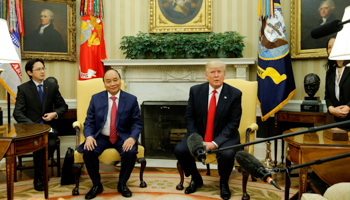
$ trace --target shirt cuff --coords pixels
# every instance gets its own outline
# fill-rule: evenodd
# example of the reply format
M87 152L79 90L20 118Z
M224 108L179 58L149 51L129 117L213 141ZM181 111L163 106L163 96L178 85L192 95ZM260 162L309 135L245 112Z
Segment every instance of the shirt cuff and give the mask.
M56 112L56 117L53 119L58 119L58 115L56 111L55 114Z
M213 140L212 142L217 148L218 148L217 142L216 144Z

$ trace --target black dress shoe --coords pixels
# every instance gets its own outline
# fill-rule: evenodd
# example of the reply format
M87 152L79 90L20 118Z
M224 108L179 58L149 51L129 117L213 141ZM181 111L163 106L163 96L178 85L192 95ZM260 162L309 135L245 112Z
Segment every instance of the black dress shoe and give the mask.
M101 183L100 185L94 186L91 188L89 192L85 195L85 199L92 199L96 197L98 193L99 194L103 192L103 187Z
M196 192L197 188L199 188L203 185L203 181L201 180L196 180L192 179L190 183L189 187L186 188L185 193L186 194L190 194Z
M230 199L231 195L231 194L228 184L220 184L220 197L225 200L226 200Z
M132 193L126 185L120 185L118 184L117 188L118 192L119 192L121 193L123 197L131 197L132 195Z
M44 181L41 179L34 179L34 189L37 191L44 191L45 187L44 186Z

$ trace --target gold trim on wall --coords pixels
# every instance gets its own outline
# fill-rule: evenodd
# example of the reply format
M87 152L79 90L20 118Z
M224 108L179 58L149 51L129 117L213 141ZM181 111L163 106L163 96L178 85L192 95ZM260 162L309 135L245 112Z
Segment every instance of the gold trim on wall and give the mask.
M46 0L25 0L25 1L33 3L33 5L38 5L34 3L38 3L42 7L39 9L55 9L54 4L67 4L67 16L60 17L54 16L57 18L66 19L66 24L67 30L63 31L66 33L63 37L66 42L67 51L63 52L43 52L32 50L34 51L28 50L24 51L24 39L21 35L21 53L22 59L40 58L44 60L59 60L76 61L77 56L76 49L76 0L54 0L49 2ZM32 12L32 8L23 6L23 1L22 3L23 13L28 12L28 13ZM31 32L26 30L26 22L25 24L26 19L24 19L24 24L25 28L24 31L26 36ZM40 13L33 12L33 21L35 16L40 19ZM28 25L27 27L33 28ZM55 29L59 29L57 26Z
M324 48L318 49L314 49L302 50L301 47L301 0L291 0L291 57L296 59L301 58L299 59L306 58L322 58L327 57L327 54ZM320 5L316 5L314 6L318 6Z
M192 32L212 32L212 0L207 0L187 1L187 4L192 4L187 6L182 13L185 13L186 18L177 18L178 14L184 10L175 8L169 6L170 4L175 5L172 0L149 0L149 33L167 33L171 32L175 33ZM174 14L176 15L172 15L175 9L179 12ZM190 7L190 9L187 8Z
M315 0L291 0L291 54L292 58L300 59L307 58L324 58L328 57L326 50L327 42L331 37L335 37L335 34L322 37L318 39L311 38L311 31L316 28L320 26L322 22L322 18L319 9L323 1ZM334 10L330 10L329 14L323 23L327 23L337 19L341 20L344 12L344 8L349 4L350 0L333 0L334 4Z

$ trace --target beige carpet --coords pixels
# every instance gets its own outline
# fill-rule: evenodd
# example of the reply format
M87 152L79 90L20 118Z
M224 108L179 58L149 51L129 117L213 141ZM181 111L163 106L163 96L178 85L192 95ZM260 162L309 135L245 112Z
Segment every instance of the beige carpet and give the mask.
M179 181L179 176L177 173L147 172L144 175L144 179L147 184L147 188L139 188L139 173L132 173L131 177L128 182L128 186L133 193L132 199L149 200L157 199L162 200L172 200L176 199L191 200L200 200L220 199L219 182L219 177L213 176L203 176L204 183L203 187L199 188L196 193L189 195L184 194L184 191L179 191L175 188ZM71 192L75 185L60 186L60 178L51 178L49 182L49 198L52 199L73 200L84 199L85 194L88 192L92 185L88 175L82 175L79 189L80 195L78 196L72 196ZM271 185L263 182L248 182L248 193L252 200L274 200L283 199L284 195L284 191L280 191L276 189ZM117 191L117 187L118 173L101 174L104 188L104 192L96 197L95 200L128 199L121 196ZM35 200L44 199L44 192L38 192L33 189L33 180L26 180L15 183L14 194L15 198L20 200L25 199ZM230 179L229 183L232 194L231 200L241 199L242 193L241 180L237 179ZM0 199L6 199L6 183L2 183L0 186ZM186 177L184 186L187 187L189 183L190 179ZM297 189L291 188L290 196L296 193Z

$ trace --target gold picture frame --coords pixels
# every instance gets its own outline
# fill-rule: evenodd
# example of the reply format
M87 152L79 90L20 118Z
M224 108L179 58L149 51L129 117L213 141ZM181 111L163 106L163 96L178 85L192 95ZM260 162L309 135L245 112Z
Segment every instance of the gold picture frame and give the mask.
M212 0L185 0L181 2L184 4L177 4L176 0L149 0L149 33L179 33L212 32Z
M23 22L25 35L21 37L21 53L22 59L27 59L40 58L44 60L55 60L76 61L77 57L76 52L76 0L52 0L48 2L47 0L23 0L22 2ZM43 12L47 16L47 20L50 19L50 23L48 26L43 18ZM40 27L47 25L42 31Z
M323 37L319 39L313 39L311 36L311 31L322 23L321 15L319 9L322 1L318 0L291 0L291 57L294 59L324 58L328 57L326 49L327 43L330 37L336 36L335 35L331 35ZM350 2L350 0L333 0L335 7L334 11L331 14L327 19L327 22L335 19L339 19L341 20L344 13L344 9Z

